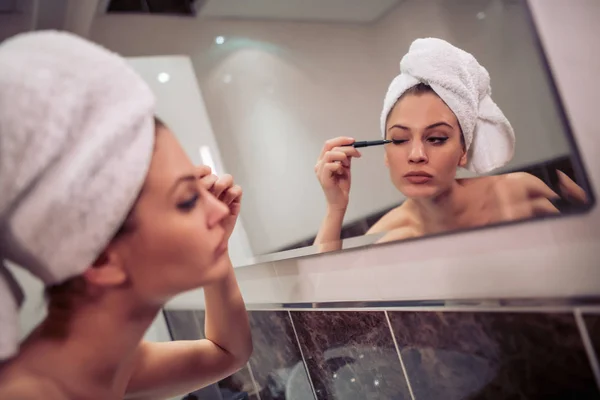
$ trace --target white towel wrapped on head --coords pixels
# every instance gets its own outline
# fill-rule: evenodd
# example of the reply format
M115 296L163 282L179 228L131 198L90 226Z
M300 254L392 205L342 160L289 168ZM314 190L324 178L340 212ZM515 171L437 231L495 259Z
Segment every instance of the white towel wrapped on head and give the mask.
M0 44L0 354L0 360L13 356L18 352L18 309L21 292L1 261L8 260L28 270L48 285L56 284L80 274L92 264L122 224L141 189L152 157L154 138L154 98L150 90L121 57L85 40L66 33L44 31L19 35Z
M467 169L479 173L486 173L505 165L512 159L514 153L515 137L513 130L508 120L491 98L490 76L485 68L479 64L473 56L443 40L434 38L416 39L412 44L408 52L400 62L400 74L391 83L386 94L380 121L382 134L385 138L387 117L398 100L406 90L420 83L428 84L455 114L461 127L468 153Z

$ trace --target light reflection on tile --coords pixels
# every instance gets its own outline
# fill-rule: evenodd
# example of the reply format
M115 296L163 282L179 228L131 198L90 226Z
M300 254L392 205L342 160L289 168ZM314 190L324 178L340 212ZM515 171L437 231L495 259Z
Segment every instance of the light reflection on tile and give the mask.
M260 400L314 400L311 387L291 323L289 316L287 311L251 311L249 317L252 333L254 349L250 362L255 381L260 390Z
M432 400L485 399L596 399L600 398L572 313L557 314L527 313L405 312L389 312L390 318L415 398Z
M409 392L386 319L384 312L291 312L292 317L317 395L319 400L366 400L391 399L395 400L410 399Z

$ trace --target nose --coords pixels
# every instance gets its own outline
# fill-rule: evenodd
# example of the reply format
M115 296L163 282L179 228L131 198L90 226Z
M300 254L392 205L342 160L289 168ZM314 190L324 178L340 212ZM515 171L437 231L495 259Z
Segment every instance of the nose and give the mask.
M224 203L220 201L213 195L209 191L204 191L203 196L205 200L205 207L207 215L207 223L209 228L212 228L219 224L224 218L230 215L230 210Z
M424 146L421 141L413 141L411 145L409 156L409 163L417 164L424 163L428 162L428 157Z

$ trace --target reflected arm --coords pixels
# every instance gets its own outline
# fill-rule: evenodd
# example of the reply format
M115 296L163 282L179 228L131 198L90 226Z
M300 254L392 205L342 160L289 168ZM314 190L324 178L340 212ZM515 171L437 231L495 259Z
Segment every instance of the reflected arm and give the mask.
M328 210L327 213L322 223L316 238L314 244L319 246L327 244L327 251L337 250L341 249L341 233L345 212L345 210Z

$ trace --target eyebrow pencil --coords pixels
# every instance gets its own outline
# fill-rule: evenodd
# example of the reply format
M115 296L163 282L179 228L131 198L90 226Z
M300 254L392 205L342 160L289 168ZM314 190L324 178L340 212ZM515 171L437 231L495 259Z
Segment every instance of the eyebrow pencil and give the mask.
M372 146L382 145L393 142L391 141L393 140L376 140L372 141L357 141L351 144L343 145L346 146L351 146L355 148L369 147Z

